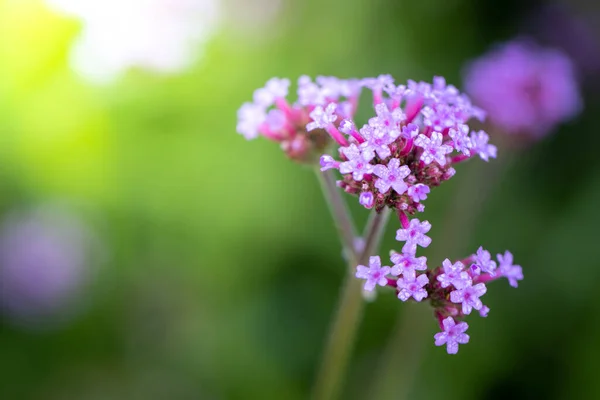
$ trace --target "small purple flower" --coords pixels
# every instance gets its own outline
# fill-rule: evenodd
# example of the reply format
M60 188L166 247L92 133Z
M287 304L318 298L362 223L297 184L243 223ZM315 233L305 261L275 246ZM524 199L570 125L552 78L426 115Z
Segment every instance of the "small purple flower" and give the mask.
M453 141L454 147L458 152L462 152L466 156L470 155L470 150L472 146L472 142L468 135L469 131L469 127L465 124L461 124L457 129L451 128L449 131L449 136Z
M430 191L430 189L427 185L418 183L408 188L408 194L412 199L413 201L418 202L427 199L427 195Z
M340 94L348 98L357 98L360 94L362 90L362 83L360 79L351 78L351 79L340 80Z
M284 98L287 96L290 83L289 79L272 78L266 83L265 87L258 89L254 92L254 100L256 104L261 106L265 108L269 107L274 104L275 100L278 98Z
M375 128L379 128L383 130L390 131L394 130L399 132L390 135L393 136L398 137L400 134L398 127L399 123L405 120L406 117L403 112L401 108L395 108L391 113L385 103L380 103L375 106L375 109L377 116L369 120L369 125Z
M278 131L282 130L285 126L287 119L284 112L278 109L270 109L266 116L265 121L271 131Z
M254 139L259 136L260 132L259 131L260 126L265 122L266 116L264 108L253 103L244 103L238 111L237 115L238 117L237 132L243 135L248 140Z
M474 286L470 285L463 288L455 290L450 293L450 300L454 303L462 303L462 312L466 315L470 314L473 308L476 310L479 310L484 306L479 298L486 293L487 289L484 283L479 283Z
M449 259L445 259L442 264L444 273L437 276L437 280L441 283L442 288L445 288L451 285L457 289L461 289L471 285L471 279L468 273L464 269L464 264L459 261L453 264L451 262Z
M340 164L338 161L337 161L332 157L328 155L322 155L320 158L320 163L321 167L320 170L323 171L330 169L338 169Z
M365 161L359 148L355 144L351 144L351 145L347 147L343 147L341 151L348 159L348 161L340 163L339 170L343 174L353 173L353 179L357 181L361 181L365 174L371 174L373 166L366 161Z
M342 120L339 126L339 131L345 134L350 136L354 132L357 130L353 121L348 119L343 119L345 120Z
M388 83L390 84L385 85L384 90L389 96L392 100L396 101L399 104L403 98L405 94L407 89L405 85L399 85L397 86L392 83Z
M419 128L416 124L412 123L409 123L409 124L403 127L402 130L401 136L406 139L412 139L418 136L419 132Z
M298 80L298 103L303 106L308 106L325 105L325 97L320 87L316 83L312 82L311 78L303 74Z
M365 125L360 131L361 134L367 141L361 144L361 148L363 152L363 156L366 161L371 161L375 156L375 152L382 160L388 157L392 154L388 145L396 140L400 133L400 130L388 130L377 127L373 127L369 125Z
M335 113L337 107L335 103L329 103L324 110L322 106L318 106L309 114L313 121L308 123L306 126L307 131L311 131L318 128L322 128L324 129L337 120L338 117Z
M454 114L454 110L450 105L441 104L434 109L434 108L427 106L422 109L421 113L423 116L423 124L432 128L437 132L441 132L445 129L456 125L457 120Z
M375 78L364 78L362 81L363 86L367 87L373 91L381 91L389 85L393 85L394 81L393 77L388 74L382 74Z
M442 166L446 164L446 155L452 151L452 147L443 144L443 137L441 133L437 132L433 132L430 138L422 134L419 135L415 141L415 145L423 148L423 152L420 159L427 165L435 161L437 161Z
M429 283L429 281L426 274L422 274L416 277L413 275L409 276L405 276L397 280L397 286L399 291L398 298L403 301L407 301L412 296L418 303L429 295L423 287Z
M353 107L352 103L351 103L347 101L344 101L337 103L336 112L341 118L352 118L354 110Z
M490 310L489 307L488 307L484 305L479 311L481 317L487 317Z
M465 333L468 328L468 324L465 322L456 323L452 317L448 317L442 321L443 327L443 332L436 333L434 337L436 346L441 346L445 344L447 345L447 350L448 354L456 354L458 351L459 344L465 344L469 342L469 335Z
M473 150L478 153L481 159L485 161L489 161L489 158L496 158L497 152L497 147L491 144L488 144L489 136L485 132L480 130L480 131L471 133L471 141Z
M496 262L492 260L489 251L485 250L480 246L476 253L473 257L473 261L475 265L481 269L482 271L487 272L494 277L496 266ZM471 266L471 267L473 271L473 266Z
M427 269L427 258L423 256L419 257L415 257L414 254L408 253L393 253L390 258L394 265L391 269L391 275L398 276L402 274L410 275L414 275L416 270L423 271Z
M375 187L383 194L387 193L391 186L399 195L404 193L408 187L404 180L411 172L409 167L405 165L400 166L400 160L395 158L390 160L387 166L381 165L376 165L373 169L374 174L380 178L375 183Z
M501 276L505 277L509 280L509 284L513 287L518 287L518 280L522 280L523 276L522 267L519 265L513 265L513 255L507 250L504 255L500 254L497 254L498 264L499 262L498 271Z
M425 235L431 228L431 224L427 221L420 222L417 218L411 220L407 229L401 229L397 230L396 239L398 241L406 241L406 242L402 250L404 252L410 252L415 253L417 245L423 247L427 247L431 242L431 238Z
M390 267L386 266L382 267L381 266L380 256L371 256L369 259L369 267L358 265L357 268L356 277L361 279L365 279L364 290L368 291L372 291L376 285L385 286L387 285L387 280L386 276L390 271Z
M325 98L330 99L336 99L340 96L342 88L342 80L336 77L330 76L317 76L315 80L321 87L322 92Z
M432 87L429 83L421 81L417 82L413 80L407 80L407 86L406 95L427 98L431 98Z
M460 93L456 87L452 85L447 85L444 77L436 76L433 79L433 96L438 99L444 101L448 103L457 103L459 98Z
M359 199L359 203L365 207L365 208L370 209L373 207L374 203L374 196L372 192L367 191L360 194Z

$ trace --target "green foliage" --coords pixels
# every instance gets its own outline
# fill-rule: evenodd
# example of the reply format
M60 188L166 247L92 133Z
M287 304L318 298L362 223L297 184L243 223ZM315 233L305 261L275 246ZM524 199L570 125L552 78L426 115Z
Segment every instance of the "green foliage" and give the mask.
M275 144L262 140L247 142L235 132L236 110L268 77L331 74L350 77L390 73L398 79L430 79L433 73L445 75L456 84L464 60L481 50L476 22L478 2L407 2L377 1L287 2L279 21L262 37L245 38L230 27L213 39L204 56L191 70L169 77L133 70L112 86L94 88L68 70L67 50L79 28L72 22L48 13L39 3L1 1L0 9L0 212L56 199L70 203L99 235L108 252L76 315L70 322L48 330L24 329L7 319L0 321L0 397L7 399L268 399L306 399L344 271L339 244L312 170L288 162ZM594 153L598 140L591 117L598 108L598 98L589 98L586 115L522 155L497 181L469 243L484 243L495 253L511 248L526 277L517 291L500 281L489 290L490 318L483 320L472 319L472 342L453 358L433 346L434 320L426 329L428 335L410 399L584 398L600 389L593 373L600 350L600 303L595 301L600 271L596 248L600 193L600 161ZM363 398L401 304L389 293L381 293L379 301L368 306L345 398ZM483 166L464 166L447 186L432 193L426 215L433 224L433 246L444 241L442 223L459 186L477 192L460 174ZM577 169L578 152L587 154L584 172ZM366 213L352 203L358 221L365 221ZM395 246L391 227L383 249Z

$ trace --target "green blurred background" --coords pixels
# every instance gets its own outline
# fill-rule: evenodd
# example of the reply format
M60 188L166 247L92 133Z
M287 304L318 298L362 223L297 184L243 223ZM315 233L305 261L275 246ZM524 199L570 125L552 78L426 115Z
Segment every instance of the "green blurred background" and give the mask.
M41 1L0 0L0 215L58 202L83 222L95 238L90 277L67 311L53 322L27 324L6 313L0 321L0 399L303 399L308 397L344 271L337 237L313 171L289 162L275 144L262 140L247 142L235 132L236 109L272 76L296 78L301 74L358 77L389 73L399 81L443 75L460 87L462 66L495 43L523 33L536 34L529 21L549 2L527 1L425 0L421 1L351 0L223 3L222 20L195 65L171 76L134 69L110 84L98 85L87 82L69 68L68 51L81 26L77 21L49 10ZM600 138L595 117L600 111L597 70L587 68L583 83L585 112L541 142L520 150L505 149L494 163L473 162L460 167L455 178L432 193L424 216L432 223L433 244L424 253L434 263L463 256L482 244L494 254L510 248L526 277L516 290L501 282L492 285L485 299L491 310L489 318L469 317L471 341L454 357L432 344L437 327L426 304L415 306L424 318L404 318L407 349L421 349L409 361L387 385L380 398L438 399L599 399L598 361L600 357L599 249L600 201ZM381 373L379 364L398 317L407 307L385 290L367 307L342 399L376 398L372 384ZM240 5L256 10L280 4L269 23L240 25ZM571 3L570 12L584 15L593 35L598 33L598 6ZM472 218L458 200L482 197L479 216ZM381 253L395 247L393 224L389 226ZM350 199L357 220L364 223L368 214Z

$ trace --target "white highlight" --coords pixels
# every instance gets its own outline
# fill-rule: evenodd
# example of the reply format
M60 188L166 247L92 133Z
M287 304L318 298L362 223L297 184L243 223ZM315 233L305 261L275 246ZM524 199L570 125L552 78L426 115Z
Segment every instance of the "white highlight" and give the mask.
M182 70L193 62L201 44L207 40L216 25L218 14L218 0L45 0L57 11L74 17L82 21L83 28L72 49L71 56L71 64L74 70L90 80L101 83L111 81L131 67L139 67L166 73L172 73Z

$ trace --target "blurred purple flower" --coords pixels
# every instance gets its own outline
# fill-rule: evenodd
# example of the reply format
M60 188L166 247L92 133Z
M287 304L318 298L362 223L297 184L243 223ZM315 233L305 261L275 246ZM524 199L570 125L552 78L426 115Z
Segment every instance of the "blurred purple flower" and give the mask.
M499 47L471 63L466 70L465 83L467 91L478 105L487 112L490 122L506 133L513 134L517 133L540 137L550 132L558 123L570 119L581 110L581 100L573 65L567 55L558 50L543 48L529 41L515 40Z
M500 275L507 278L509 280L509 284L513 287L518 287L518 281L523 279L523 274L521 265L513 265L513 257L512 253L507 250L504 255L500 254L497 254L497 257L499 265L498 270Z
M89 258L91 247L91 234L79 220L60 209L47 207L24 213L15 213L8 216L0 227L0 310L19 324L29 325L56 319L65 313L79 296L89 277Z

